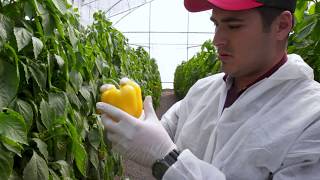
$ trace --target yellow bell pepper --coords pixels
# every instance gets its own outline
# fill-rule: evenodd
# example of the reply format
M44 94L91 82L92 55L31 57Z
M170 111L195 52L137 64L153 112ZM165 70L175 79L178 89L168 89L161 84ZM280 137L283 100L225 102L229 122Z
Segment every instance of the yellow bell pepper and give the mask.
M102 92L101 97L101 101L110 104L123 110L129 114L137 118L141 117L142 109L142 99L141 90L139 85L133 81L127 78L124 78L120 80L120 89L117 89L114 85L108 84L108 87L105 88L106 90Z

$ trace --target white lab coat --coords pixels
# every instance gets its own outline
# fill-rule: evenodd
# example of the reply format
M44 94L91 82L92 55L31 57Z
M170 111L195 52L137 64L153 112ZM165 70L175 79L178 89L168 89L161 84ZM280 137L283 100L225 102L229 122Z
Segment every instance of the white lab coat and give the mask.
M265 180L269 179L278 180L320 180L320 85L313 80L313 70L297 55L288 55L288 61L269 77L258 82L246 90L229 108L223 109L227 91L231 84L230 80L224 81L222 73L199 80L189 91L185 98L170 108L167 113L163 115L161 122L179 149L183 150L179 157L177 162L170 167L163 177L164 180L201 180L205 179L220 180Z

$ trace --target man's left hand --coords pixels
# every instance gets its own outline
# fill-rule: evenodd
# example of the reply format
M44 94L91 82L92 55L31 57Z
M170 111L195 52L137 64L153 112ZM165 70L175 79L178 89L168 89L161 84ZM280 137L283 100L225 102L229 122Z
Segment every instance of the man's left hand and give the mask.
M154 162L158 159L162 158L171 151L177 147L172 141L166 131L161 124L156 115L152 105L152 101L151 96L146 96L144 103L144 116L138 119L119 109L111 105L102 102L98 102L96 106L98 110L100 110L102 114L101 117L103 123L106 130L108 139L112 142L112 149L118 152L126 158L134 161L142 165L147 167L151 167Z

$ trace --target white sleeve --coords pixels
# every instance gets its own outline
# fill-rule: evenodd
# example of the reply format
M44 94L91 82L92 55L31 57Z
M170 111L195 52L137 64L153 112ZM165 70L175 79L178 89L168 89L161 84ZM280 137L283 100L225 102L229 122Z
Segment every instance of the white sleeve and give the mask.
M285 158L280 168L273 173L270 179L275 180L319 180L320 178L320 121L311 124L301 135L292 146L287 153ZM177 180L175 179L184 180L226 180L225 174L211 164L208 163L199 159L195 156L187 149L182 151L178 158L177 162L172 165L167 171L164 175L163 180ZM261 177L258 179L265 179L268 177ZM258 176L253 174L253 179Z
M309 126L296 141L290 149L285 160L282 164L282 168L276 172L275 172L273 176L273 180L320 180L320 121L317 121Z
M179 101L177 102L169 108L169 110L162 116L161 121L162 126L164 127L172 140L174 139L176 132L179 117L179 113L178 113L180 106L181 101Z
M174 163L166 172L163 177L163 180L174 180L178 179L181 180L226 180L225 176L222 172L212 165L206 162L199 159L195 156L187 149L183 151L182 151L178 158L177 162Z
M307 162L303 162L299 164L296 164L292 166L285 168L278 172L273 176L273 180L319 180L320 178L320 164L319 159L317 163Z

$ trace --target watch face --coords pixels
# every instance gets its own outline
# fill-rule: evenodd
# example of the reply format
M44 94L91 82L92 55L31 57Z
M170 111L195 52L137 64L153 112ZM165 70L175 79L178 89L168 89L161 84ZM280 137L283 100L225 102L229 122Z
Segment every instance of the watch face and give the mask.
M155 162L152 168L152 172L153 176L157 179L161 179L165 173L168 168L169 168L168 164L164 161L159 161Z

